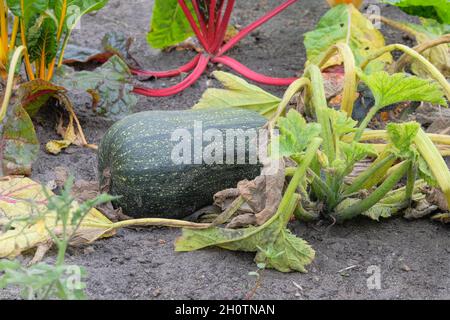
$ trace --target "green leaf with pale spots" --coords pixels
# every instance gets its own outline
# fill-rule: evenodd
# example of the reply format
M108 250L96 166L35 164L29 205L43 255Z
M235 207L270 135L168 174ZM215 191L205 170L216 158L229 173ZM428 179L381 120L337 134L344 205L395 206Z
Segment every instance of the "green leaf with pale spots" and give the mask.
M28 114L19 103L9 107L5 117L0 125L0 134L1 138L0 145L0 159L1 163L0 170L0 176L15 175L30 175L33 162L37 159L40 147L33 124Z
M64 87L68 90L79 90L88 92L92 95L96 104L95 111L99 114L114 120L118 120L131 113L138 100L136 96L132 93L133 87L131 83L132 77L129 69L125 62L118 56L113 56L108 62L93 71L85 71L75 72L75 70L67 66L63 66L57 70L54 80L55 83Z

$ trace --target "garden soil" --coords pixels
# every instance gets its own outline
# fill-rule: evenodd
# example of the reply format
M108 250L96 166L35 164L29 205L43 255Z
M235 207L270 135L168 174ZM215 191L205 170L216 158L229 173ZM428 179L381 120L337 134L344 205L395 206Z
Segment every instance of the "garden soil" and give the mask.
M309 242L316 251L316 258L306 273L282 273L271 270L263 270L260 286L251 298L258 299L450 299L450 227L425 219L412 221L396 218L377 222L362 218L340 225L292 223L290 227L293 232ZM163 228L120 230L114 237L98 241L90 245L69 249L67 263L84 266L88 272L87 293L90 299L245 299L256 285L256 279L248 273L255 271L254 254L214 249L210 249L189 253L174 253L174 241L180 234L180 230ZM302 43L304 33L311 30L327 9L326 1L302 0L253 33L228 54L255 70L274 76L286 77L299 74L305 62L305 50ZM175 68L185 63L195 53L185 51L159 52L149 48L146 42L153 0L139 0L127 1L111 0L106 8L98 13L84 18L80 30L76 31L72 42L82 46L100 48L103 35L110 31L124 32L128 36L136 39L131 52L146 68L160 70ZM54 167L67 166L78 179L97 180L97 154L91 150L71 147L58 156L49 155L43 148L48 140L58 139L55 130L58 113L47 110L35 121L39 138L42 143L39 159L33 167L33 178L45 184L55 178ZM196 103L206 88L214 82L205 74L194 86L175 96L167 98L140 98L135 111L152 110L175 110L188 109ZM238 0L232 20L233 25L245 26L278 4L278 0L264 0L254 1ZM76 100L76 107L88 140L98 144L112 122L82 111L89 106L89 101ZM396 31L383 27L388 43L413 43ZM381 13L392 18L409 19L398 10L381 5ZM0 290L0 299L17 297L16 290ZM149 86L173 85L179 79L149 82ZM283 92L282 88L265 88L280 97ZM53 261L55 254L52 249L44 261ZM30 256L21 257L25 262ZM216 67L211 66L209 73Z

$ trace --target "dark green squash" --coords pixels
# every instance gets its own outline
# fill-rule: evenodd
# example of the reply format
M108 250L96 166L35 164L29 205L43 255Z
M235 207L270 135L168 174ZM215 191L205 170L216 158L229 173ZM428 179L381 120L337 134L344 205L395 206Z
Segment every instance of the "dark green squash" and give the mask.
M252 111L228 108L179 111L151 111L138 113L125 118L112 126L103 139L99 147L99 168L100 184L105 192L122 197L114 204L122 208L125 214L135 218L144 217L183 218L203 207L212 203L214 194L220 190L235 187L238 182L244 179L252 179L259 175L261 167L258 163L248 164L249 139L245 142L246 147L239 151L235 142L235 152L246 152L245 164L225 164L225 154L223 164L207 164L203 161L199 164L175 164L171 157L174 148L181 140L172 141L172 133L178 129L185 129L193 135L195 121L201 121L203 132L213 128L219 130L218 135L222 134L224 151L226 147L225 133L229 129L256 129L255 132L266 123L265 118ZM202 142L204 148L212 142ZM195 151L192 143L192 156ZM256 140L249 143L257 144Z

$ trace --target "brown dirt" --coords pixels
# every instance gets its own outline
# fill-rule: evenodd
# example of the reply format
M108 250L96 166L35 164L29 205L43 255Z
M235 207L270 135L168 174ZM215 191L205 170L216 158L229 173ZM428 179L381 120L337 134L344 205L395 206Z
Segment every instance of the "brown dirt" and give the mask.
M306 240L315 248L317 255L307 274L294 273L285 274L269 270L263 272L262 283L254 298L263 299L450 299L450 246L449 227L428 220L408 221L398 218L378 223L362 219L331 228L295 223L291 226L294 232ZM243 299L255 284L255 278L247 274L256 269L252 254L213 249L181 254L173 252L173 242L181 231L160 228L133 230L121 230L115 237L99 241L87 247L70 249L67 262L84 266L88 272L88 295L92 299ZM305 61L305 52L302 42L302 34L312 28L327 8L324 1L302 0L249 37L229 54L255 70L276 76L292 76L300 71ZM90 47L100 47L100 41L106 31L117 30L137 39L132 51L145 67L162 70L182 65L192 53L182 52L160 53L150 49L144 41L151 14L151 0L118 1L111 0L106 9L93 16L86 17L82 22L82 29L76 32L73 42ZM41 154L33 169L33 178L45 183L54 178L53 167L68 166L78 179L96 180L96 154L89 150L70 148L60 156L51 156L44 152L44 142L57 137L53 131L56 115L48 111L36 121L39 138L43 142ZM205 74L197 84L183 93L169 98L158 99L140 98L137 110L170 109L188 109L195 103L207 86L208 78ZM233 24L246 25L280 2L275 0L239 1L233 17ZM88 139L97 144L111 123L105 120L79 114ZM379 266L381 273L381 290L369 290L367 286L367 267ZM383 29L389 43L406 41L399 33ZM396 18L406 18L398 9L382 7L382 14ZM2 290L0 298L14 298L16 291ZM274 94L281 95L284 89L269 88ZM338 271L352 266L348 271ZM54 251L47 259L53 259ZM298 289L294 283L301 286L303 290Z

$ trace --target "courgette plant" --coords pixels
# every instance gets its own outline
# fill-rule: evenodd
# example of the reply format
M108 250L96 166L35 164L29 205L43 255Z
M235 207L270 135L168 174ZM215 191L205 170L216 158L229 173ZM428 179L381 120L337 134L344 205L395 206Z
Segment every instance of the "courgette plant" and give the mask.
M340 222L364 215L376 220L393 216L421 201L425 201L424 188L428 186L439 187L450 205L450 172L442 156L450 156L450 136L425 133L417 122L387 124L386 130L367 130L368 124L375 114L387 106L406 101L422 101L446 106L450 91L448 83L436 67L417 52L402 45L392 45L380 48L363 59L356 59L351 48L346 43L338 43L324 52L318 65L309 62L303 76L292 83L281 100L235 76L219 72L214 73L226 89L209 89L194 108L217 107L241 107L259 111L269 119L268 126L272 133L272 143L279 146L279 151L271 156L291 158L297 166L286 169L286 176L293 176L275 216L262 226L235 230L214 227L203 230L184 230L183 235L176 243L176 251L189 251L211 246L217 246L232 250L257 251L256 262L281 271L305 271L305 266L314 256L312 249L304 242L288 245L280 234L271 232L274 220L294 214L300 220L312 221L324 217ZM419 64L432 78L425 79L403 73L390 74L382 70L365 69L369 64L391 50L401 50ZM341 106L340 110L329 108L326 96L322 69L328 60L337 54L342 59L345 71ZM360 124L351 118L357 95L357 85L362 82L372 91L375 103ZM309 123L300 113L294 110L285 113L292 98L299 93L303 99L304 111L313 121ZM372 163L363 173L354 174L355 165L365 159L372 159ZM278 253L276 261L271 261L263 254L267 250ZM282 204L295 198L296 204L288 210ZM278 230L284 230L288 220L284 219ZM279 128L279 135L275 134L274 128ZM406 185L401 184L406 177Z

